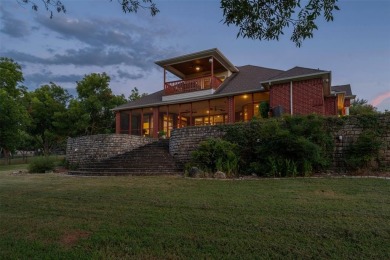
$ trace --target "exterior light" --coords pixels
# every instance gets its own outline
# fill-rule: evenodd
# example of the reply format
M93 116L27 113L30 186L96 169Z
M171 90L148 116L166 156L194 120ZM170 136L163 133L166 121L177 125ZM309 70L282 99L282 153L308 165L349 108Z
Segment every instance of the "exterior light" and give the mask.
M195 69L196 71L200 71L201 69L201 67L200 66L196 66Z
M243 97L244 99L248 98L248 95L245 94Z

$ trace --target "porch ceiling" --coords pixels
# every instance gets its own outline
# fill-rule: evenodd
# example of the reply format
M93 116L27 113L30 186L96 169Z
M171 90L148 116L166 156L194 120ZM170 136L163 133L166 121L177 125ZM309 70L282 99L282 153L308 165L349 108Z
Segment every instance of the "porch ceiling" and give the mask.
M214 70L215 72L227 70L233 72L238 72L238 69L215 47L214 49L212 49L185 55L165 60L157 61L156 64L164 68L175 75L182 79L185 79L186 75L191 75L202 72L211 71L211 65L209 59L212 58L214 59ZM196 70L196 66L199 66L200 70Z

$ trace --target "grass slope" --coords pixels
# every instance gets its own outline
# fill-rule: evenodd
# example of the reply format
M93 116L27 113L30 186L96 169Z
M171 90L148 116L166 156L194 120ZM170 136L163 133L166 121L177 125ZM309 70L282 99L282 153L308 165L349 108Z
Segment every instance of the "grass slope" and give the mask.
M0 259L88 259L92 258L107 259L129 258L146 259L213 258L290 258L390 259L390 181L381 179L298 179L226 180L197 180L174 177L72 177L53 174L12 176L3 172L0 176Z

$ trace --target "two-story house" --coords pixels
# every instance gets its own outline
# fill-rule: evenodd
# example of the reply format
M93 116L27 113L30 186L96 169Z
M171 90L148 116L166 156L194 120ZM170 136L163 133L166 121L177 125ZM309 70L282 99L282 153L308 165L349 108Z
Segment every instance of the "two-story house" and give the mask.
M164 69L163 89L134 101L112 109L116 112L116 133L157 137L159 131L164 131L169 136L172 129L192 126L226 124L250 120L253 116L260 116L259 107L262 102L269 102L270 112L275 116L285 113L293 115L315 113L323 115L341 115L348 114L349 100L354 98L349 85L331 87L331 72L322 70L296 67L286 71L250 65L236 67L216 48L155 62ZM167 81L167 72L175 76L179 80Z

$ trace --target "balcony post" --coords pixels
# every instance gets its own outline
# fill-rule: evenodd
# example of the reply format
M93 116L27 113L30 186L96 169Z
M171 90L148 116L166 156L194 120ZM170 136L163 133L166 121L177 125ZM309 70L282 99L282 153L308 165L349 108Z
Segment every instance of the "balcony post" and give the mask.
M211 62L211 79L210 84L211 82L211 88L215 89L214 88L214 83L213 85L214 81L214 75L213 71L214 71L213 61L213 57L210 58Z

